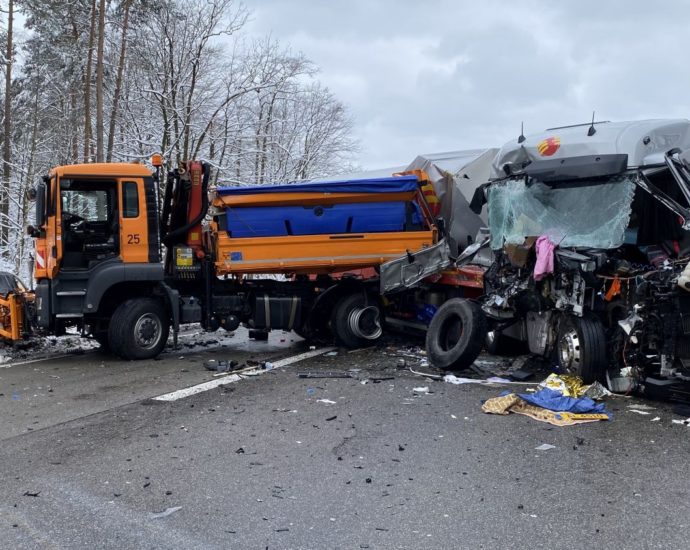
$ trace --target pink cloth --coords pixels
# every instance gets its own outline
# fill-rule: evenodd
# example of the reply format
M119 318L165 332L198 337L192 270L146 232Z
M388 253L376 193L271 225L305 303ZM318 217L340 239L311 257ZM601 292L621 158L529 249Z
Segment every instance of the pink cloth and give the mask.
M539 281L549 274L554 272L554 250L556 246L549 238L548 236L543 235L538 238L535 244L536 252L536 263L534 269L534 280Z

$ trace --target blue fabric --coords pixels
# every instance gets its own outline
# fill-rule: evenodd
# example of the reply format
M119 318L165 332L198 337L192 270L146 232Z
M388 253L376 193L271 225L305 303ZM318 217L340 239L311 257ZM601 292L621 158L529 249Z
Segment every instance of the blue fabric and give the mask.
M393 202L344 204L311 207L295 206L249 207L226 208L226 228L230 236L235 238L330 234L389 232L399 232L405 229L406 214L404 202Z
M418 187L418 178L414 175L380 178L328 182L270 185L261 185L241 187L233 187L221 186L217 188L217 194L222 195L244 195L274 193L302 193L306 192L323 193L390 193L415 191Z
M559 392L546 387L532 394L519 394L519 397L532 404L552 411L565 411L575 413L600 413L609 415L611 418L611 413L607 411L604 403L597 403L588 397L573 398L564 396Z

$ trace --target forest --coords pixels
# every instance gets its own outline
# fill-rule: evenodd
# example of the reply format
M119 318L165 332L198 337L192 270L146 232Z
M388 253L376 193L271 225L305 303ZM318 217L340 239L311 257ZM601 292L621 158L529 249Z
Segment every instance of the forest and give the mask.
M188 159L201 159L212 165L212 184L236 185L302 181L350 170L358 146L352 134L352 119L346 107L318 79L318 67L305 56L269 36L255 37L246 30L253 14L236 0L1 0L0 5L0 34L3 80L0 90L0 141L2 160L0 195L0 268L28 278L33 243L26 235L26 226L33 222L33 209L27 193L55 165L89 162L147 162L152 153L162 153L167 170Z

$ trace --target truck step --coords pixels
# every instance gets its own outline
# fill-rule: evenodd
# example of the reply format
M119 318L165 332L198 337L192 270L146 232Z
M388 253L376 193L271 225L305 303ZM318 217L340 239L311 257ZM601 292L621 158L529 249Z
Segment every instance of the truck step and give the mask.
M85 296L87 291L83 290L74 290L72 291L60 291L56 292L57 297L58 296Z
M62 313L54 315L57 318L83 318L83 313Z

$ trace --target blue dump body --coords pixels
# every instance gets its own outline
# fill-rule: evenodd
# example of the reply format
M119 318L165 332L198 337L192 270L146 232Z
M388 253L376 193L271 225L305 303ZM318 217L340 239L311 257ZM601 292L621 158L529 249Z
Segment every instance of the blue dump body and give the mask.
M327 234L391 232L404 231L407 223L411 226L420 224L421 220L414 204L409 216L404 202L386 202L380 203L337 204L324 206L287 206L226 208L225 228L230 236L235 238Z
M313 193L323 195L323 204L305 206L297 204L256 206L225 206L225 212L217 217L221 229L226 230L230 238L275 237L298 235L314 235L393 232L420 230L422 222L419 207L414 201L386 200L371 202L355 202L357 196L399 193L408 193L419 188L417 175L374 179L298 184L253 186L249 187L220 187L217 191L219 195L239 195ZM329 204L328 195L335 194L353 194L353 202Z

